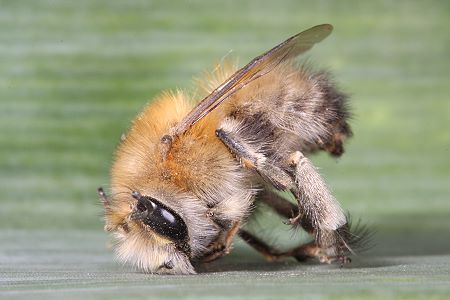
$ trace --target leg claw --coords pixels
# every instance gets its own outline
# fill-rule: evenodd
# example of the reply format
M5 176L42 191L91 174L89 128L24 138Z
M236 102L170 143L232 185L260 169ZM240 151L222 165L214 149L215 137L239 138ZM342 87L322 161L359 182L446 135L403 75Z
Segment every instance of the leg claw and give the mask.
M298 225L300 222L302 216L299 213L297 216L290 218L282 223L285 223L283 224L290 225Z

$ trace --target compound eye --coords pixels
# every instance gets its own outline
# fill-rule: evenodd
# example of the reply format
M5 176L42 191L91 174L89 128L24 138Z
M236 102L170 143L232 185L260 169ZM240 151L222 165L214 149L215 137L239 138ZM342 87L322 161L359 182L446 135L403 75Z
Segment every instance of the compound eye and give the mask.
M183 219L173 210L156 199L148 196L137 195L133 195L134 198L137 198L138 202L135 209L140 212L142 216L141 221L157 233L168 238L182 248L185 249L188 241L188 229ZM143 214L146 210L148 213Z

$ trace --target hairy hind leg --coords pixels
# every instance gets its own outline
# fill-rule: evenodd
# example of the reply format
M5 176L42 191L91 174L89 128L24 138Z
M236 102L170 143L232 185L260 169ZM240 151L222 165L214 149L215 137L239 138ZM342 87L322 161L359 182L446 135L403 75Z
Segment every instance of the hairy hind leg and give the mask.
M290 256L295 258L299 261L303 261L311 258L315 258L324 263L330 263L334 261L338 261L342 264L349 262L349 258L343 255L336 255L334 246L327 246L321 245L315 240L292 249L285 252L281 252L277 250L269 251L268 249L269 245L262 246L264 243L257 238L253 237L253 239L247 235L247 238L242 237L246 241L253 247L267 257L267 253L271 253L273 257L270 260L282 257L286 257ZM296 219L296 225L299 225L308 233L315 236L315 229L309 219L304 217L303 218L299 217L299 210L297 206L276 193L265 188L258 196L258 200L266 204L281 216L289 219L291 224L293 219Z
M289 162L293 170L296 186L292 191L298 200L299 212L297 216L290 219L291 224L296 224L301 221L311 225L315 237L315 241L318 246L323 249L326 257L334 257L341 258L345 261L345 255L352 251L348 242L350 238L349 228L346 217L338 202L329 191L324 181L308 158L305 157L301 152L297 151L290 156Z
M296 196L298 203L297 216L290 219L291 224L296 225L303 223L303 227L314 234L316 244L322 249L326 249L327 256L342 256L351 250L346 243L344 234L347 226L347 220L339 204L331 194L327 188L324 181L310 161L299 151L295 152L284 162L272 161L266 157L264 151L252 143L250 138L245 135L242 130L224 127L216 130L216 135L237 157L245 167L255 170L278 190L289 190Z

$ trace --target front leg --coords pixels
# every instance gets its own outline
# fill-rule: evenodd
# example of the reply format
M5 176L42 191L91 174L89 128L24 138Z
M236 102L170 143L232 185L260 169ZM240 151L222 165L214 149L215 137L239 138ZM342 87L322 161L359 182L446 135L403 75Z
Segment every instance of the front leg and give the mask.
M238 221L233 224L229 230L222 233L214 242L209 245L207 253L201 258L201 262L210 262L215 260L225 255L229 254L234 236L236 235L240 228L240 222Z

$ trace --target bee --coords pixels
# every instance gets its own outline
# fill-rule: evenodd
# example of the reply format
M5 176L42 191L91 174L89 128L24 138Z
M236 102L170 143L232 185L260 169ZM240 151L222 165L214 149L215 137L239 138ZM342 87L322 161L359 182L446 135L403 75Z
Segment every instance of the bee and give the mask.
M207 96L196 104L188 93L182 91L166 92L152 100L135 119L117 149L111 172L111 195L107 196L101 187L98 192L105 209L105 230L113 235L115 251L119 259L149 273L170 274L195 274L197 265L219 259L231 251L233 238L237 235L269 260L292 257L300 261L312 258L328 263L334 262L347 263L356 246L362 243L365 234L357 234L350 229L349 220L340 205L331 193L308 156L322 150L339 157L344 151L343 142L353 134L347 121L350 116L346 95L337 89L327 72L316 72L295 62L295 58L326 38L334 28L328 23L311 28L291 37L253 60L239 70L232 64L221 64L198 84L198 89ZM286 251L279 250L245 228L245 224L253 215L254 207L263 202L295 227L299 226L312 235L312 241ZM279 191L290 193L298 200L296 204L286 200Z

